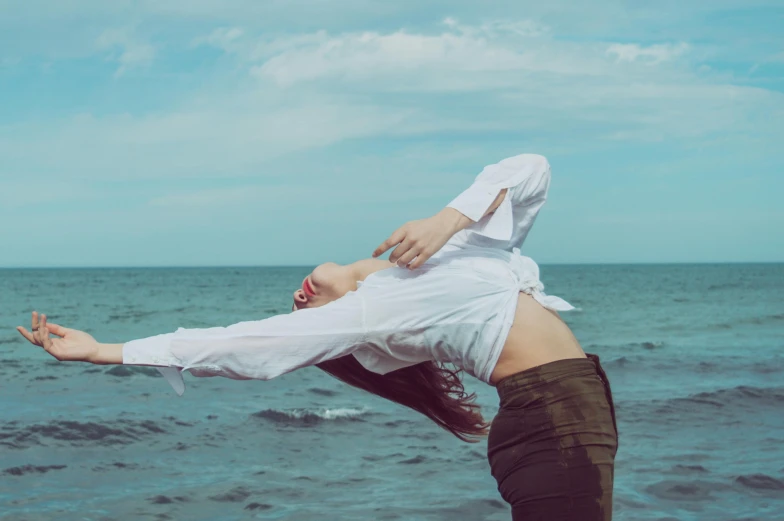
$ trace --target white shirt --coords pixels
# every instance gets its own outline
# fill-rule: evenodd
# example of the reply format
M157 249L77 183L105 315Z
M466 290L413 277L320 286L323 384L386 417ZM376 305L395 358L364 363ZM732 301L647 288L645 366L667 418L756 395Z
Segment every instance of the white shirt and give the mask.
M518 250L546 199L550 181L550 164L540 155L522 154L485 167L471 186L448 204L476 222L453 236L446 245L417 269L393 267L370 274L357 289L319 308L307 308L261 320L241 322L229 326L185 329L128 342L123 345L123 364L155 365L180 396L185 390L181 372L188 369L194 376L222 376L234 379L270 379L302 367L352 354L366 369L381 374L429 360L451 363L488 383L513 322L519 292L524 290L549 309L566 310L574 308L558 297L544 295L537 264ZM509 189L496 212L482 218L501 189Z

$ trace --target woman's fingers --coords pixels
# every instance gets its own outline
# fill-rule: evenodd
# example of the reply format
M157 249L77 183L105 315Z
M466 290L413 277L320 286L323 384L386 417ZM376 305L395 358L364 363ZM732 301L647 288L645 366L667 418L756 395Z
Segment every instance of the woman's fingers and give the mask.
M372 255L373 257L377 257L399 243L404 240L405 236L405 232L403 227L399 228L387 239L378 247L374 251Z
M32 311L31 326L31 330L33 334L34 338L39 324L39 319L38 315L36 311Z
M51 325L46 322L46 315L44 314L39 315L36 311L32 311L31 326L32 331L28 331L23 326L18 326L17 329L24 338L33 344L43 347L51 344L51 340L49 336L49 326ZM67 329L60 326L55 325L58 331Z
M417 249L412 247L412 248L408 250L405 254L401 255L397 261L397 265L401 267L405 267L409 265L410 262L421 253Z
M389 257L389 261L400 265L399 261L401 257L407 253L413 246L414 242L408 238L406 238L393 250Z
M410 270L416 269L423 265L430 257L431 255L424 251L421 251L417 257L409 265Z
M35 340L32 334L23 327L21 326L17 326L17 329L24 338L30 342L34 344L35 344Z
M45 313L42 317L41 324L39 328L39 332L41 333L41 339L42 347L48 352L50 352L52 345L51 339L49 333L46 320L46 316Z
M37 328L34 332L35 337L39 345L43 346L43 326L45 318L45 314L39 314L37 324Z
M47 326L49 333L53 334L60 337L64 337L68 331L68 329L60 325L47 321Z

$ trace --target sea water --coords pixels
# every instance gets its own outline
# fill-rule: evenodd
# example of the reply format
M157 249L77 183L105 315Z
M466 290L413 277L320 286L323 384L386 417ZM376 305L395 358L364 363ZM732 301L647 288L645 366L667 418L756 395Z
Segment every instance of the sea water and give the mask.
M218 377L197 378L185 372L186 392L180 398L154 368L60 362L23 339L14 329L18 324L29 328L31 310L46 313L51 322L89 332L101 342L116 343L190 327L223 326L289 312L292 293L310 271L309 267L227 267L207 268L0 269L0 520L94 520L159 519L192 520L276 519L295 520L505 520L511 517L489 472L485 443L463 443L418 413L347 386L315 368L305 368L269 381L237 381ZM580 309L563 314L586 350L599 355L609 377L616 405L620 441L615 467L614 520L723 521L784 520L784 264L640 265L542 266L546 292L563 297ZM489 420L497 410L496 390L466 375L464 380Z

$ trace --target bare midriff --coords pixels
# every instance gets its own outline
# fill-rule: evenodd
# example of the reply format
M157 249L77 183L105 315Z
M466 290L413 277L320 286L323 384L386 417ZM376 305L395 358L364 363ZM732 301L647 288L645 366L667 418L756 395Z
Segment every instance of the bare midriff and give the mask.
M520 292L513 324L506 339L502 352L491 375L490 384L494 385L503 378L527 369L558 360L572 358L583 358L587 356L570 329L557 313L544 307L528 294Z

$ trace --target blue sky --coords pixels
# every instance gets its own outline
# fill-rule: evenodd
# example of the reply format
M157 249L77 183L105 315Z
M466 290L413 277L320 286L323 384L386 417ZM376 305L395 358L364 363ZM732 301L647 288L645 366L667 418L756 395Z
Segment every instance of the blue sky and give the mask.
M434 214L468 185L483 166L522 152L541 153L551 161L553 176L550 196L523 250L541 263L784 261L784 6L780 0L620 2L528 1L347 1L77 0L66 2L0 1L0 266L314 265L328 260L346 263L365 257L401 223Z

